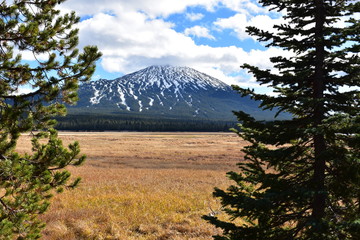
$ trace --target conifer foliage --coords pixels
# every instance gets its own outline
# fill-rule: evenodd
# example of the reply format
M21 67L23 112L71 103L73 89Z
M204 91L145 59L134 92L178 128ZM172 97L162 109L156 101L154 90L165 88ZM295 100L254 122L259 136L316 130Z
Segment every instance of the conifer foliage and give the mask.
M1 1L0 6L0 239L36 239L40 237L40 232L44 225L38 218L38 215L44 213L49 205L49 200L54 192L62 192L64 187L75 187L79 180L69 183L70 173L62 168L71 165L80 165L86 157L79 155L79 144L75 142L65 148L53 127L55 123L52 117L66 113L66 109L61 103L73 104L77 99L77 90L79 81L88 81L95 70L95 61L101 56L96 47L88 46L81 51L76 48L78 41L78 30L72 28L80 19L73 13L61 15L56 8L63 0L16 0L12 1ZM30 133L32 137L32 151L26 154L17 153L15 149L17 141L22 133ZM23 56L31 57L33 61L24 61ZM32 88L29 93L21 93L25 88Z
M268 122L260 122L243 112L236 113L240 122L241 131L237 133L251 144L243 150L246 158L239 165L240 173L232 172L227 174L235 183L226 190L215 189L214 195L220 198L226 214L230 216L230 220L204 216L204 218L216 226L223 229L223 234L214 239L270 240L329 240L360 239L360 118L359 114L360 86L360 22L359 18L360 2L347 0L261 0L262 5L283 13L289 23L275 26L276 32L272 33L252 27L247 28L248 32L270 46L279 47L294 53L294 57L286 58L281 56L270 59L278 70L278 73L248 65L242 66L252 72L259 83L268 85L274 88L278 95L273 97L256 93L250 89L234 88L240 93L262 101L261 107L265 109L276 109L294 114L291 120ZM346 23L340 23L345 19Z

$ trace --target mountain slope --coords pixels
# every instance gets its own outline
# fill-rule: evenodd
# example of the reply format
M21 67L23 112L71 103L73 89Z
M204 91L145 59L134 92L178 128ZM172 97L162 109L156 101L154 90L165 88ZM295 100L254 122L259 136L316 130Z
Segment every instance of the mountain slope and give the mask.
M273 114L261 111L257 108L258 104L248 98L241 98L238 94L234 92L230 86L217 79L187 67L159 66L152 66L113 80L108 80L102 79L82 85L79 90L79 94L80 100L76 106L70 108L70 112L80 113L89 112L101 114L131 114L139 116L150 116L164 118L182 118L218 120L236 120L231 111L242 110L251 114L260 119L271 119Z

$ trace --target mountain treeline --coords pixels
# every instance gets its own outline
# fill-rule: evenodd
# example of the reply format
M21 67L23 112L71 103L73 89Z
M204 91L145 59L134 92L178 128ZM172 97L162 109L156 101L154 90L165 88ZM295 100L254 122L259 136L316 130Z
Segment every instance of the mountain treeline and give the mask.
M160 119L132 117L116 116L92 115L67 115L69 116L57 118L58 123L56 127L57 130L80 131L184 131L207 132L214 132L229 131L229 129L236 126L236 122L221 121L199 120L177 119Z

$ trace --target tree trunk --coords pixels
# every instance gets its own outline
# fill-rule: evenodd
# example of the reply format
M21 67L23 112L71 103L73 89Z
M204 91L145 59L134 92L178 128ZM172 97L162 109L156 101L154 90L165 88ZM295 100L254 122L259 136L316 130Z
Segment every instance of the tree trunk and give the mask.
M325 55L324 32L324 27L326 15L326 12L323 0L315 0L315 19L316 23L315 28L315 44L316 50L315 69L315 73L313 81L313 95L315 103L314 112L314 125L316 129L319 126L324 118L324 102L320 100L324 97L325 67ZM315 193L313 201L313 210L312 215L316 222L321 221L325 214L325 203L326 199L325 186L325 174L326 160L323 153L326 151L326 146L324 134L316 133L314 137L314 150L315 154L314 169L314 177L313 177Z

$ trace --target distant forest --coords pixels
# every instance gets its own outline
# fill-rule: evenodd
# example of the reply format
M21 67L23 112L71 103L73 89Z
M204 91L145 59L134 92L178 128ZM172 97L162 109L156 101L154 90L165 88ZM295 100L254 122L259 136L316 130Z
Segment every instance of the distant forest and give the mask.
M230 128L236 127L236 122L221 121L178 119L165 119L146 118L117 116L83 115L69 115L65 117L60 117L56 119L58 122L56 129L60 130L77 131L183 131L206 132L228 132Z

